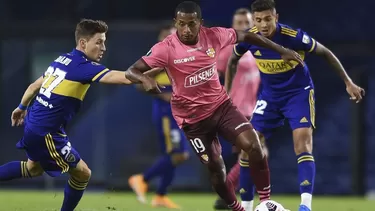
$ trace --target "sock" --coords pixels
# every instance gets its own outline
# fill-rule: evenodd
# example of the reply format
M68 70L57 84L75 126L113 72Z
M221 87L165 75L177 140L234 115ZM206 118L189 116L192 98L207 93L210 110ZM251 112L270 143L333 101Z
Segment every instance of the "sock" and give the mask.
M313 189L314 185L315 175L315 166L314 157L309 153L305 152L298 155L297 154L298 170L298 177L300 186L301 200L301 204L307 206L311 211L311 205Z
M244 202L248 202L245 204L249 204L249 202L253 202L254 196L254 190L255 192L254 186L250 173L250 169L248 160L240 159L239 163L240 165L240 191L241 201ZM242 207L244 207L246 211L249 210L244 206Z
M76 207L81 199L84 192L88 183L88 181L84 182L80 182L75 179L71 177L68 181L65 186L64 195L64 199L61 211L73 211Z
M240 168L240 164L238 163L236 163L231 169L227 176L227 179L231 181L232 185L233 185L235 190L237 190L237 189L239 185L239 180Z
M253 209L254 201L252 200L250 201L243 201L242 200L241 205L245 210L246 211L253 211Z
M165 155L158 160L143 174L144 180L146 182L147 182L153 178L162 174L168 169L172 168L174 167L171 159L170 155Z
M231 209L233 210L231 211L245 211L245 209L240 205L238 201L236 201L231 204L227 206Z
M258 194L259 196L260 202L271 199L270 198L271 189L270 182L270 174L268 166L268 162L266 157L264 157L261 161L253 162L250 163L251 170L250 172Z
M176 167L172 165L172 167L168 168L166 168L163 175L162 175L160 183L158 188L156 192L159 195L166 195L167 191L167 189L170 185L172 182L174 178L175 172Z
M214 183L213 186L214 189L220 197L222 199L223 199L230 209L237 211L244 211L240 204L238 202L235 193L234 188L230 180L226 179L225 183Z
M1 166L0 167L0 181L8 181L13 179L22 178L31 178L31 176L26 166L27 161L12 161L14 162L10 162Z

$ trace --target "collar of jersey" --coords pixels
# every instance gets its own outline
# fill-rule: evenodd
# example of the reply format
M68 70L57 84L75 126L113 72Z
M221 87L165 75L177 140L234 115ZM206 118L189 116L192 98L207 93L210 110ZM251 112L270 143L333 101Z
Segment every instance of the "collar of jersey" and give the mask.
M81 56L87 59L87 57L82 51L75 49L73 49L71 53L71 54L79 56Z

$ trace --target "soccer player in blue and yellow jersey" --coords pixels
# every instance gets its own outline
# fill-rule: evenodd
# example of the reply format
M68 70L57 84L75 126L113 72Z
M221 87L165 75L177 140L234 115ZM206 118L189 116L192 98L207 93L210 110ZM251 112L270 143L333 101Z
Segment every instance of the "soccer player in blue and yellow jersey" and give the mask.
M28 161L16 161L10 162L0 167L0 181L6 181L18 178L30 178L41 176L44 172L53 177L66 173L71 175L65 187L64 198L61 211L73 211L79 202L88 183L91 175L91 171L71 143L69 138L65 132L66 125L78 111L91 83L96 82L111 84L132 84L124 76L124 72L109 69L98 63L106 50L105 44L108 27L106 23L102 21L84 19L77 24L75 32L76 47L72 52L61 55L51 63L43 75L30 85L25 92L19 105L13 112L11 118L12 126L25 125L23 138L17 144L17 148L24 149L28 157ZM34 104L29 105L35 96Z
M172 115L170 101L172 93L172 87L168 77L165 71L164 71L155 76L157 83L165 87L160 94L154 94L152 111L153 121L158 132L158 140L160 144L163 155L149 168L143 174L134 175L128 179L129 185L137 195L138 200L142 203L146 202L147 183L157 177L161 178L156 194L151 203L155 207L157 206L169 208L178 208L180 207L167 197L167 189L171 184L174 178L176 166L182 163L188 159L187 142L183 133L178 126ZM166 26L161 29L157 40L160 42L166 37L172 33L175 33L175 28L171 26Z
M315 126L314 87L307 65L299 65L296 63L286 63L282 61L280 55L276 52L260 47L244 43L240 43L234 47L234 52L231 58L228 66L230 71L235 72L237 62L242 55L249 50L255 57L261 76L262 89L259 95L256 107L252 117L251 122L261 139L266 140L271 136L272 130L282 125L285 119L288 120L293 132L294 149L297 157L298 169L298 175L301 197L300 211L311 211L311 205L315 173L315 167L314 158L312 154L312 133ZM276 43L296 51L304 58L310 54L315 54L321 56L327 60L340 76L345 83L347 91L351 99L358 103L364 95L364 90L356 85L347 74L337 57L328 49L300 29L294 29L278 22L278 15L275 8L275 4L273 0L256 0L251 7L255 27L252 28L248 31L267 37ZM242 154L242 159L246 159L246 155ZM249 191L253 187L248 187Z

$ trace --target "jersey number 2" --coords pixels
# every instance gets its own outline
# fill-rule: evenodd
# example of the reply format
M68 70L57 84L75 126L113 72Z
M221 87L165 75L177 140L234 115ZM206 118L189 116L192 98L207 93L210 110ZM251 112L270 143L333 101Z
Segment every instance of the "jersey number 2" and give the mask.
M255 107L254 113L262 115L264 114L264 110L267 106L267 102L263 100L258 100Z
M48 98L52 97L51 96L51 92L65 79L66 73L58 68L55 68L50 66L45 73L45 77L39 93L42 94Z

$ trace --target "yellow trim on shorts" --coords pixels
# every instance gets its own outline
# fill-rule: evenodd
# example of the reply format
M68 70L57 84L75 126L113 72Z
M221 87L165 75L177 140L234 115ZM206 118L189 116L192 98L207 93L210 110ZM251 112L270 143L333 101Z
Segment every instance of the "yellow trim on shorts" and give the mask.
M315 106L314 93L314 89L311 89L309 94L309 98L310 114L310 121L314 129L315 127L316 129L315 124Z
M69 166L67 162L63 159L57 151L51 134L49 132L45 137L45 139L46 145L51 157L55 160L57 164L62 170L61 174L62 173L65 173L69 171Z

